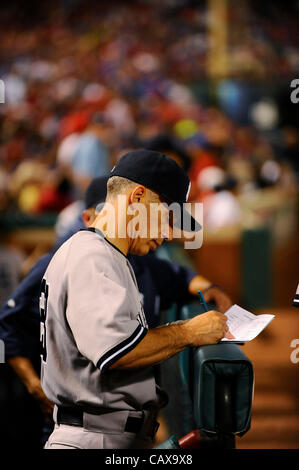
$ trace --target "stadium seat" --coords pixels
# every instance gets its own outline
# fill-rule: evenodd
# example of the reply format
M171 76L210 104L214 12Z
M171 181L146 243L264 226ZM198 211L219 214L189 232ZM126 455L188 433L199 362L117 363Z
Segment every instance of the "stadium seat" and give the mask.
M193 359L194 363L194 393L193 397L194 417L198 428L206 432L216 434L220 437L226 435L234 435L243 436L250 428L254 373L252 364L236 344L220 344L201 346L195 350Z
M168 360L164 370L168 377L173 376L172 383L176 382L176 389L168 388L171 398L167 412L170 424L170 432L178 437L187 433L196 426L202 433L202 446L211 447L235 447L235 435L243 436L250 428L253 387L253 367L250 361L243 353L237 344L224 344L220 344L202 346L197 348L187 348L178 355ZM176 316L177 319L185 320L204 312L203 306L197 301L180 307ZM173 317L174 305L168 317ZM208 305L209 309L215 309L214 305Z

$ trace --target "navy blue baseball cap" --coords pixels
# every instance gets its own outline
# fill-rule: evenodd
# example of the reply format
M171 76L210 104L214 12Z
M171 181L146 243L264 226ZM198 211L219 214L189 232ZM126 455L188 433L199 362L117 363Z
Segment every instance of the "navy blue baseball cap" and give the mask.
M125 154L114 167L111 171L109 177L118 176L123 177L137 183L141 184L155 192L164 199L167 204L175 203L179 204L181 212L180 223L178 226L178 221L174 220L174 225L184 231L199 231L202 227L190 214L184 207L184 203L186 203L188 198L191 184L187 174L184 169L177 164L173 159L162 153L146 149L139 149Z
M85 205L86 209L88 208L95 207L100 203L104 202L106 198L107 190L107 183L109 176L99 176L101 177L94 178L91 182L86 191L84 198Z

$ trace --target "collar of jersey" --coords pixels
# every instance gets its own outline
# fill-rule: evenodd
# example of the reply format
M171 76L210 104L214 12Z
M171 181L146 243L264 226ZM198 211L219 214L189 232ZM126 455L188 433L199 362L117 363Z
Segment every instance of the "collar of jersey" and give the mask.
M102 232L98 229L93 227L88 227L90 228L84 228L80 230L85 231L90 231L94 233L96 233L102 238L110 245L116 250L123 256L127 259L127 256L117 247L106 238Z

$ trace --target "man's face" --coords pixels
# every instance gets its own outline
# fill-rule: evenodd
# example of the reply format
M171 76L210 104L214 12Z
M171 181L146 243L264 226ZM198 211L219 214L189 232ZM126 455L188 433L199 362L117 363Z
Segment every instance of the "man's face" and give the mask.
M129 251L132 254L145 255L150 251L154 251L162 244L164 240L168 241L172 240L173 232L172 226L169 222L169 212L159 195L151 190L145 189L145 193L134 195L132 207L132 212L139 214L137 218L133 217L129 222L128 226L128 234L131 240Z

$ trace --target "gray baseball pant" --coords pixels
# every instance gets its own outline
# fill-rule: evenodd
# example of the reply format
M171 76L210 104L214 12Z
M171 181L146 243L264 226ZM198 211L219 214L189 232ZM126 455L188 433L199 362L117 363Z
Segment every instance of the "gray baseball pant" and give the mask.
M155 414L146 410L140 411L119 410L99 415L95 415L84 413L83 423L83 427L64 424L58 424L55 410L55 406L53 415L55 423L54 431L53 431L45 445L44 449L148 449L153 447L154 427L156 422L155 418ZM125 431L125 424L129 416L143 418L143 424L138 434L131 432Z

